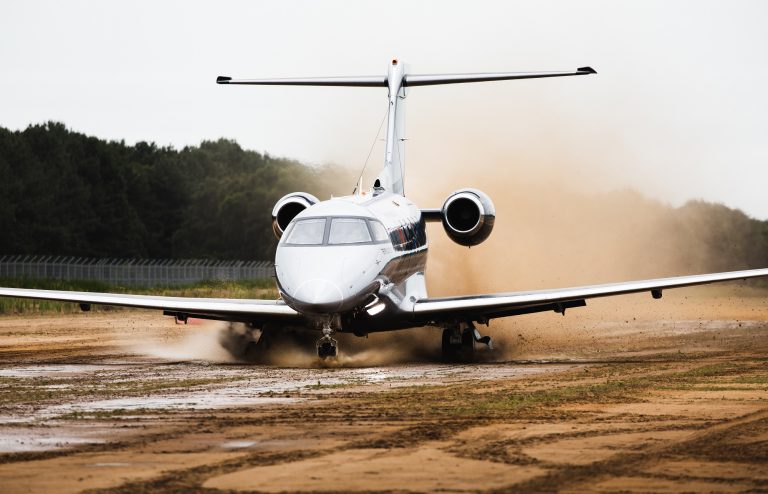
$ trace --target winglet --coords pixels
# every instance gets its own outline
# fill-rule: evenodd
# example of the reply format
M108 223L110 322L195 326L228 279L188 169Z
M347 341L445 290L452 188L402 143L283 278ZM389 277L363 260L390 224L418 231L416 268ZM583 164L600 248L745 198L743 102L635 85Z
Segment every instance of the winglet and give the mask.
M216 80L217 84L228 84L232 79L231 77L223 76L218 76Z
M597 71L592 68L588 66L586 67L581 67L576 70L579 72L581 72L589 74L597 74Z

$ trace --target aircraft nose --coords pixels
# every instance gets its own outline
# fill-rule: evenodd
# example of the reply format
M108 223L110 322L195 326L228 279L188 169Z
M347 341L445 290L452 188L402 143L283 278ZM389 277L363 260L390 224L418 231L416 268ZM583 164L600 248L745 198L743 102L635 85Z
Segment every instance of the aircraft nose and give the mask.
M304 310L317 313L331 313L339 310L344 300L344 296L342 290L334 283L325 279L310 279L300 284L294 293L293 297L297 305L304 306Z

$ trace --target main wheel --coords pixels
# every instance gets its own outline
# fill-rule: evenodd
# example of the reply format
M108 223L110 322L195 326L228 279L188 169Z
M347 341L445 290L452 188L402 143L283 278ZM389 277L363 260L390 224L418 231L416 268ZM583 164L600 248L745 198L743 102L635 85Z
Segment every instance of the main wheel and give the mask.
M461 332L456 328L444 328L442 335L442 350L443 356L446 360L455 362L470 361L474 358L475 343L474 334L470 327Z

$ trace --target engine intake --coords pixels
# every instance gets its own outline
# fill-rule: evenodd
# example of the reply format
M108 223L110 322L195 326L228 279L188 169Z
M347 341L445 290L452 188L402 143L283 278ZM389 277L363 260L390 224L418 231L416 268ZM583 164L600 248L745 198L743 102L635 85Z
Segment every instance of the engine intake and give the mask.
M477 189L461 189L454 192L446 199L441 210L443 227L447 235L455 242L464 246L473 246L482 243L491 233L495 220L495 208L489 196Z
M290 222L300 213L307 208L319 202L317 198L309 193L301 192L295 192L283 196L275 205L272 212L272 227L275 234L278 239L281 237Z

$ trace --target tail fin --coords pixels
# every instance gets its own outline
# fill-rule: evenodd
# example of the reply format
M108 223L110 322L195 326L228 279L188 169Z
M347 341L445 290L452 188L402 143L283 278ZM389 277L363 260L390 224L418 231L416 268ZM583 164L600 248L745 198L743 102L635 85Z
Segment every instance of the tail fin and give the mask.
M249 79L235 79L224 76L217 77L217 84L248 85L287 85L365 87L388 87L389 93L388 98L389 102L385 157L384 166L377 180L383 188L397 194L404 195L404 111L405 87L448 84L571 76L597 74L591 67L581 67L574 71L450 74L419 75L406 73L404 65L395 59L390 62L387 76L311 78Z

